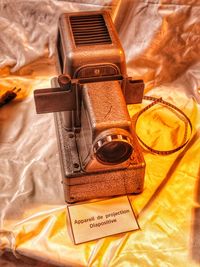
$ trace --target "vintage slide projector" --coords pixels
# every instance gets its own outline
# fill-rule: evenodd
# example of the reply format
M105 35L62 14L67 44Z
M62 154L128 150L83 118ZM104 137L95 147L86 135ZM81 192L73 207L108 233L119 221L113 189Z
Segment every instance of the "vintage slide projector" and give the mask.
M106 197L134 193L139 193L143 190L145 163L136 136L132 127L131 120L126 105L142 102L144 84L142 80L134 80L127 76L126 68L125 55L109 13L105 11L91 12L65 13L60 16L57 44L57 56L59 76L52 79L52 88L35 90L34 95L37 113L43 113L54 112L63 181L65 200L69 203L102 197Z

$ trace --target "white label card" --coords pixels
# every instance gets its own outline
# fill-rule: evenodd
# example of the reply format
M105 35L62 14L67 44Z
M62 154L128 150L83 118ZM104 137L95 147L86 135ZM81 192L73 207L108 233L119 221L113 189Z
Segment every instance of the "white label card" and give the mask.
M71 223L72 231L75 244L78 244L108 236L131 231L139 229L139 226L135 216L131 205L127 196L123 196L110 199L94 202L90 202L72 205L68 205L68 210Z

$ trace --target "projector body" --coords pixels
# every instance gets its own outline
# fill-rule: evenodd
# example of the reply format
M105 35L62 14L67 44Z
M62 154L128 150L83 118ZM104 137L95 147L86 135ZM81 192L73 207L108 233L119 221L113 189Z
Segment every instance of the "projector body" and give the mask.
M127 76L125 58L123 50L111 19L108 12L104 11L95 12L67 13L60 16L57 47L57 58L59 77L52 78L52 88L36 90L34 93L37 113L55 112L55 121L65 197L66 202L71 203L84 200L133 193L139 193L143 191L145 164L127 109L127 104L140 103L142 100L144 85L142 80L133 80Z

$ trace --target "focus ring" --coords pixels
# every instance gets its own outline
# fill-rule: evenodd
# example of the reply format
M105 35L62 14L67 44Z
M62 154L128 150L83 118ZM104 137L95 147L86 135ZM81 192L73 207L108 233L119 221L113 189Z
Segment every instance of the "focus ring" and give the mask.
M118 164L128 160L131 155L133 151L133 148L131 140L128 136L121 134L112 134L105 136L100 139L95 143L94 148L94 153L98 161L104 164Z
M119 134L120 135L109 135L103 138L96 142L95 146L94 147L94 152L95 154L97 150L105 144L112 141L124 141L130 143L131 143L131 141L129 137Z

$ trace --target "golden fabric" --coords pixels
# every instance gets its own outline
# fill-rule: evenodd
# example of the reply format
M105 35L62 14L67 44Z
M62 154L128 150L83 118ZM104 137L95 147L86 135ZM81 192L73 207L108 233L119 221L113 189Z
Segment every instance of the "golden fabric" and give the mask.
M16 100L0 109L0 215L1 228L0 235L0 250L2 254L0 265L15 266L51 266L50 264L58 266L192 266L200 266L200 144L199 140L200 130L200 97L198 91L200 87L199 57L200 31L200 1L127 1L85 1L44 1L43 7L29 3L24 10L22 3L18 8L18 19L23 18L20 23L15 17L8 17L15 9L5 13L0 12L0 17L5 29L9 29L4 35L14 39L13 43L6 39L11 49L4 54L0 52L1 57L0 84L2 92L15 86L23 88ZM140 226L141 230L109 237L79 245L73 244L66 206L64 200L54 123L52 114L36 115L32 93L34 89L49 87L51 78L56 74L54 57L48 58L47 44L52 55L56 26L52 29L53 35L44 14L58 16L62 11L92 10L102 8L110 9L125 50L129 75L135 78L143 78L145 82L145 94L161 97L179 107L192 120L193 130L190 141L180 152L167 156L155 155L146 150L143 151L146 163L145 186L142 194L129 196ZM137 126L137 132L147 144L157 149L166 150L171 149L180 144L184 137L184 123L168 109L156 104L156 106L140 116ZM144 100L142 104L129 106L129 113L133 115L147 105L149 101ZM41 28L34 24L33 18L26 14L30 8L37 20L37 11L40 18ZM17 42L29 20L33 27ZM9 18L16 31L16 37L10 29ZM5 255L9 250L19 261ZM41 38L42 45L38 48L37 38ZM46 35L41 36L39 30L44 34L44 25ZM1 40L0 49L4 45Z

